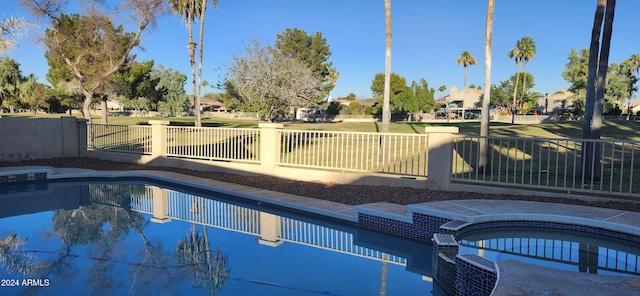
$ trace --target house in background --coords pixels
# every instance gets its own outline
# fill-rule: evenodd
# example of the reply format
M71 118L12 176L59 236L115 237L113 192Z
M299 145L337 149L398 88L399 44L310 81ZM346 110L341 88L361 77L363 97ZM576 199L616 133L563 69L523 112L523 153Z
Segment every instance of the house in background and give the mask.
M632 116L638 114L639 111L640 113L640 100L635 100L628 105L628 111L629 109ZM623 110L623 114L627 112L627 110Z
M450 90L449 95L444 96L437 101L438 106L443 107L455 108L468 109L476 109L481 107L480 97L482 96L483 92L480 90L473 88L467 88L461 91L458 91L456 86L452 86L448 89Z
M564 108L565 110L573 108L574 97L574 93L567 89L563 89L558 91L548 94L539 98L537 104L543 113L553 113L561 110Z
M477 118L481 111L481 103L480 99L483 93L482 91L474 88L468 88L458 91L456 86L451 86L449 89L449 95L442 97L436 101L437 108L436 109L436 118L442 117L457 118L463 118L468 119Z

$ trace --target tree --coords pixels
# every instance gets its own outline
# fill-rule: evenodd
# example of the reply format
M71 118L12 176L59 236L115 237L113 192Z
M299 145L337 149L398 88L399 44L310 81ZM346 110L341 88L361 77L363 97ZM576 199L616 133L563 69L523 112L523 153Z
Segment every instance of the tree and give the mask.
M484 46L485 52L484 75L484 87L485 91L483 95L481 114L481 120L479 150L479 170L485 174L489 171L489 164L488 159L489 147L487 137L489 136L490 118L489 110L490 102L493 98L491 91L492 91L491 80L492 52L492 32L494 13L494 0L488 0L486 19L485 39Z
M260 45L258 41L254 41L251 46L247 47L243 55L233 57L229 67L228 72L224 86L227 92L226 96L238 106L251 106L260 115L273 122L280 116L284 114L286 109L304 107L314 102L322 82L314 75L312 70L299 60L275 53L273 48Z
M426 80L422 78L419 82L413 81L409 87L405 78L395 73L391 73L390 80L389 108L391 113L396 114L412 114L420 112L430 112L435 106L435 101L434 96L435 90L429 87ZM377 73L374 78L371 88L376 104L373 110L375 114L380 114L380 107L383 102L384 93L385 75L382 73Z
M613 108L622 106L624 100L628 98L633 91L633 90L629 88L633 88L632 78L628 73L628 69L623 65L613 62L608 66L608 72L606 81L604 102L603 113L613 115L611 112Z
M477 62L475 57L472 56L469 52L465 50L465 51L462 52L461 56L458 57L455 62L458 65L462 64L463 66L464 79L463 82L463 89L466 89L467 85L467 77L466 72L468 67L472 65L476 65Z
M202 5L201 0L167 0L173 13L180 15L183 20L187 25L188 29L188 40L187 47L190 59L193 95L194 99L194 105L195 125L199 127L200 125L199 99L197 96L196 73L195 58L195 53L197 45L193 39L193 24L201 12Z
M628 77L629 84L628 91L629 89L628 100L628 105L629 107L627 111L627 119L629 119L630 113L630 105L634 91L637 91L637 87L635 85L638 80L638 75L640 72L640 55L636 54L633 54L623 62L622 66Z
M194 105L195 126L201 127L201 111L200 107L201 95L201 87L203 84L202 72L203 58L204 36L206 10L208 2L212 2L217 9L218 4L218 0L168 0L168 3L173 13L181 16L183 20L187 25L188 29L188 40L187 47L189 55L191 68ZM193 25L198 18L200 20L199 35L199 41L200 45L198 63L198 74L196 77L196 63L195 54L197 45L193 39Z
M563 78L571 84L568 90L577 95L576 97L584 100L587 86L587 82L589 57L589 49L583 47L579 52L572 48L568 57L568 61L565 65L565 68L562 73Z
M199 40L200 44L198 66L198 74L197 91L195 95L194 94L196 109L195 111L196 115L196 126L201 126L201 115L200 117L201 108L200 104L201 100L201 87L206 85L206 81L203 81L202 73L203 61L204 36L205 20L207 4L210 1L214 4L214 8L217 8L218 4L218 0L200 0L202 3L200 18Z
M391 61L392 39L392 23L391 4L391 0L384 0L385 14L385 23L386 49L385 74L384 87L383 98L382 121L381 133L388 133L391 116L390 107L390 94L391 72Z
M515 86L513 92L513 97L512 118L512 125L515 121L515 115L517 103L517 89L520 71L523 59L521 51L522 46L521 45L521 40L518 40L515 47L511 49L508 53L509 58L513 58L517 66L517 72L515 82Z
M22 34L27 27L33 25L33 24L23 19L14 17L9 17L7 18L0 18L0 53L6 51L10 48L18 45L15 39Z
M332 90L337 79L337 71L329 60L331 53L327 40L319 31L309 36L305 31L297 28L291 29L287 28L282 34L278 34L276 38L275 47L278 53L291 58L297 59L310 68L313 74L322 84L318 92L318 99L325 97Z
M630 98L635 88L635 84L636 80L635 75L632 71L633 67L633 63L627 58L621 65L617 63L613 62L607 67L607 76L605 80L605 90L602 108L603 114L609 114L616 104L621 106L625 99ZM574 108L576 107L575 102L579 100L585 103L588 82L589 50L586 48L582 48L579 52L574 49L569 53L568 61L562 74L565 79L571 84L569 90L574 93ZM586 110L581 110L575 115L582 115ZM585 105L579 105L584 107Z
M423 77L419 82L412 81L410 88L416 98L417 108L411 111L409 110L406 111L412 112L416 112L421 111L427 113L431 112L435 108L436 104L434 96L435 91L433 88L429 88L428 83Z
M532 75L528 73L522 72L519 79L522 86L526 86L526 88L520 88L516 86L521 84L516 81L517 73L509 78L507 86L510 91L516 93L520 99L517 104L514 108L521 111L522 114L525 114L528 109L537 103L536 99L532 99L529 95L528 91L535 86L534 79Z
M37 113L38 109L49 109L49 104L47 101L47 93L48 87L44 84L37 82L35 75L31 74L27 78L23 80L19 86L19 93L20 101L30 109L34 114Z
M54 87L47 90L47 100L49 108L49 112L56 113L60 113L64 112L69 111L69 116L71 116L71 110L77 109L81 109L83 99L78 95L73 94L68 92L65 88L59 87Z
M51 0L24 0L30 7L33 14L37 16L47 16L51 21L51 27L46 30L44 40L47 50L45 54L50 67L48 78L52 84L64 84L72 92L81 93L84 97L82 112L85 119L91 120L90 108L95 96L104 92L111 75L121 69L123 65L131 61L130 51L139 44L142 33L149 27L155 25L155 20L163 11L162 0L139 0L125 1L115 11L131 12L137 25L138 32L125 32L122 25L116 26L107 13L101 12L94 4L87 9L87 15L61 13L61 6L53 5L58 2ZM102 122L107 123L106 108L102 108Z
M154 64L154 60L143 62L138 62L126 65L121 70L114 74L114 92L122 104L127 107L134 108L137 112L142 110L149 111L156 108L158 102L161 98L161 94L157 91L157 86L159 82L159 77L153 78L151 76Z
M385 96L388 96L388 101L390 115L394 110L399 110L395 105L399 105L398 98L401 93L406 90L407 86L406 79L396 73L392 73L388 76L382 73L377 73L374 78L371 87L373 98L378 106L377 111L382 112L379 107L384 105ZM388 89L386 85L387 76L389 80L389 84ZM387 90L390 93L386 94ZM375 112L379 115L381 113Z
M157 107L159 111L172 116L184 112L188 101L188 98L185 92L184 88L187 78L187 76L176 70L169 68L165 68L161 65L158 67L153 69L150 74L150 78L157 81L156 90L163 100L159 101Z
M504 110L505 112L511 109L512 105L510 101L512 92L511 90L512 86L509 80L504 80L506 81L501 81L499 85L491 85L489 95L490 105L499 110ZM483 95L483 101L487 94L486 91Z
M615 8L615 0L598 0L594 18L594 22L589 52L589 61L586 92L585 111L585 115L583 125L583 138L588 139L599 139L601 131L605 84L607 71L613 20ZM585 178L599 179L600 167L598 164L600 160L599 146L592 142L587 142L583 151L584 166ZM600 44L601 30L603 30L602 35L602 44ZM604 19L604 27L602 28L603 17Z
M0 104L5 107L9 108L11 113L13 113L15 108L19 106L19 85L22 80L22 76L18 62L8 57L4 57L0 62Z
M340 97L335 99L338 100L346 100L355 101L357 99L355 94L354 93L350 93L345 97Z
M536 52L536 46L534 40L530 36L526 36L521 39L520 46L521 46L520 50L520 54L524 62L524 68L523 72L526 77L528 65L530 60L535 56ZM527 93L526 92L526 86L527 82L526 79L523 79L523 92Z
M441 85L438 89L438 91L441 93L438 95L442 96L442 93L448 88L444 85Z

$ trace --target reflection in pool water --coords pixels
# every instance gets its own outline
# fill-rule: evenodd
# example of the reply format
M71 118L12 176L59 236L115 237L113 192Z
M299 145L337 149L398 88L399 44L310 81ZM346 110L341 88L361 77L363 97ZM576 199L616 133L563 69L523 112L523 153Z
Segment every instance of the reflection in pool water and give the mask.
M382 289L389 295L404 295L429 294L436 286L431 281L431 245L381 235L346 224L284 211L273 207L260 206L226 196L204 197L202 193L191 193L134 182L127 184L101 181L90 184L80 182L72 183L31 184L21 188L5 188L0 194L0 278L5 286L0 288L2 295L27 293L44 294L133 294L274 295L379 295Z
M471 231L457 238L460 244L460 253L475 253L490 260L497 262L508 259L513 259L528 263L564 270L595 274L612 275L640 276L640 245L635 245L615 238L572 231L537 228L493 227L489 229Z

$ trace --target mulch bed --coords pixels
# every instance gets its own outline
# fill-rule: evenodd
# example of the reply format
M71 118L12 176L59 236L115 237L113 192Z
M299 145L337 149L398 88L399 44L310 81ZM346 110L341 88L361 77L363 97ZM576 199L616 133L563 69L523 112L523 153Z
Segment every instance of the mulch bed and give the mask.
M74 168L81 168L99 170L129 171L134 170L159 170L168 171L210 179L245 185L258 188L304 196L352 205L379 202L387 202L405 205L408 204L435 201L469 199L523 200L582 205L640 212L640 201L636 201L620 199L583 199L578 196L574 197L548 197L494 194L487 194L468 192L449 192L424 189L400 187L354 185L344 184L297 181L267 176L247 176L232 174L172 168L161 168L143 165L84 158L61 158L55 159L32 160L17 162L0 162L0 167L31 165Z

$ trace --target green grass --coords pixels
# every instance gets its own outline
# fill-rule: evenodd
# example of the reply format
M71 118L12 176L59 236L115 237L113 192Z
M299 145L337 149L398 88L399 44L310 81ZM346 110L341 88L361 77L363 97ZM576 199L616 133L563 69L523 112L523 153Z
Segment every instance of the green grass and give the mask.
M565 121L567 122L531 124L512 124L501 122L492 122L490 128L490 136L537 138L582 138L582 121ZM381 128L381 122L354 122L320 123L284 122L285 129L302 130L335 131L373 132L379 132ZM390 127L390 133L403 133L424 134L427 126L458 126L462 135L479 135L480 123L475 121L466 122L436 123L408 122L391 122ZM601 133L601 139L612 139L640 141L640 123L635 121L605 121ZM171 125L182 126L193 126L193 117L173 118L109 117L109 124L120 125L146 125L151 120L163 120L170 121ZM256 128L260 122L253 120L238 120L214 118L203 118L203 127ZM55 118L69 115L63 114L42 114L34 115L30 113L23 113L19 114L2 114L3 117L22 117ZM91 122L100 123L99 117L94 117Z
M476 176L477 139L467 139L466 148L456 147L453 166L455 177L470 180L566 188L575 188L572 182L583 179L574 166L581 163L579 152L572 152L581 141L557 142L522 141L528 139L546 138L563 139L580 139L582 135L582 121L565 121L567 122L511 125L503 122L491 122L490 136L499 137L511 137L519 139L502 143L503 139L497 139L490 148L494 152L489 166L493 168L491 176ZM283 157L310 159L303 165L362 169L367 170L398 171L414 164L418 166L418 170L422 175L426 168L421 149L385 160L382 166L356 168L356 164L362 157L359 153L371 150L371 145L357 139L338 146L331 143L337 139L333 136L316 138L303 143L293 144L284 139L283 146L288 148ZM636 171L640 164L640 158L635 151L640 151L629 144L618 143L604 147L603 179L593 185L605 190L609 187L623 189L632 187L631 192L640 192L640 172ZM299 122L284 122L284 129L290 130L380 132L381 123L375 122L305 123ZM475 136L479 135L480 123L473 121L445 123L395 122L390 123L390 133L425 134L425 127L444 126L458 126L462 135ZM640 123L635 121L604 121L600 138L605 139L640 141ZM171 144L182 147L188 151L221 151L224 155L228 151L255 151L247 145L258 145L258 141L249 143L240 143L241 149L217 138L212 138L203 145L207 147L193 146L192 141L176 137ZM109 117L109 123L115 125L148 125L149 120L159 120L170 121L172 126L193 126L193 118L165 118ZM257 128L260 122L253 120L240 120L203 118L203 127L250 128ZM60 115L35 115L29 114L11 115L3 114L2 117L60 117ZM324 159L327 150L335 146L339 151L334 153L335 159ZM571 155L571 159L564 159L567 152ZM93 123L99 123L99 118L94 118ZM191 131L188 136L192 136L197 131Z

